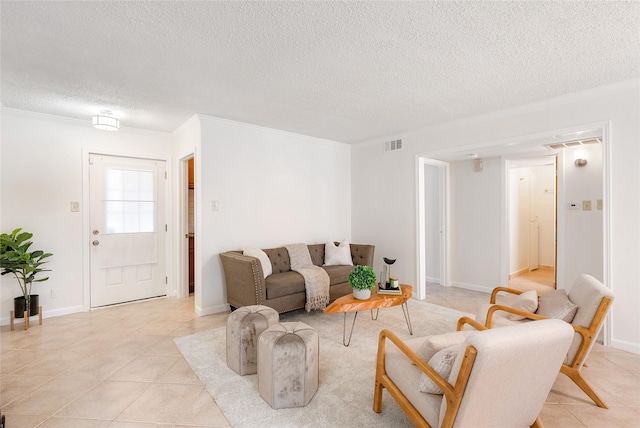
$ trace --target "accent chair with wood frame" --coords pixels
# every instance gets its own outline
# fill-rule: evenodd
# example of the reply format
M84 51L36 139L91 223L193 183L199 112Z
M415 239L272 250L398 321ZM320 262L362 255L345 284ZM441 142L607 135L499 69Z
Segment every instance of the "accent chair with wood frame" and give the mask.
M581 274L575 280L567 296L570 301L578 307L571 324L575 332L573 341L560 371L566 375L600 407L608 409L607 405L588 382L583 378L581 371L591 350L595 343L606 316L611 306L614 296L612 292L593 276ZM496 287L492 292L490 303L482 306L476 316L476 321L484 325L488 328L516 324L532 320L543 320L548 318L539 314L513 308L507 305L496 304L498 294L502 292L517 295L521 295L522 291L504 287ZM524 320L509 320L509 313L521 316Z
M425 338L412 338L404 342L389 330L382 330L379 335L373 409L377 413L381 413L383 389L387 390L417 427L522 427L527 426L542 427L539 415L572 340L573 331L567 323L559 320L547 320L536 323L525 323L507 328L487 329L473 320L465 317L459 321L459 329L468 324L483 331L470 332L457 347L450 375L445 379L417 354ZM420 392L421 376L426 376L442 390L443 394Z

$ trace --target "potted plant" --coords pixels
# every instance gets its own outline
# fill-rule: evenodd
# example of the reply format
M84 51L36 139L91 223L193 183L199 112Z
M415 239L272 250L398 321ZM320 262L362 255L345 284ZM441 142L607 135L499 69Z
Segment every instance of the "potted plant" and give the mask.
M372 288L376 285L377 281L376 275L371 267L367 266L358 265L349 273L348 281L353 290L354 298L361 300L366 300L370 298Z
M39 314L38 295L32 295L31 292L33 283L47 281L49 277L37 278L39 273L51 270L41 267L49 260L45 260L53 254L47 253L40 250L29 251L32 244L31 238L34 234L27 232L23 232L21 228L14 230L9 234L4 233L0 235L0 261L1 275L13 274L18 281L20 287L23 295L14 299L15 318L22 318L25 311L31 316Z

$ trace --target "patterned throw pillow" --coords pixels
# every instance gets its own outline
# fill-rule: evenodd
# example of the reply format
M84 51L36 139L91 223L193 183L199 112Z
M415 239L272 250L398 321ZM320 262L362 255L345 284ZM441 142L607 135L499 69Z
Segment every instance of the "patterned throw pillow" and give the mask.
M570 301L565 290L561 289L557 289L546 293L540 297L538 307L537 314L549 318L554 318L563 320L569 323L571 323L577 312L578 306Z
M434 369L444 380L448 381L454 363L459 351L464 348L464 344L460 344L446 348L438 352L429 360L428 365ZM425 374L422 372L418 389L421 392L435 394L443 394L443 391Z

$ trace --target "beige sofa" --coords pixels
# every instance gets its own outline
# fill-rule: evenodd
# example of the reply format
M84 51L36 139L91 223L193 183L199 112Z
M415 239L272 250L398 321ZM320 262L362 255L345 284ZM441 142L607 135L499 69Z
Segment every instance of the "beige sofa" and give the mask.
M261 264L258 258L243 255L242 251L232 251L221 253L220 256L225 276L227 300L232 309L250 305L264 305L272 307L281 313L304 308L306 295L304 279L299 273L290 270L290 260L287 250L283 247L264 250L271 262L273 273L265 279ZM327 273L330 279L330 295L331 301L352 292L351 288L348 283L348 275L354 267L345 265L333 266L323 266L325 257L325 244L313 244L308 246L313 264L322 267ZM354 265L362 265L373 266L373 261L375 245L350 244L351 256Z

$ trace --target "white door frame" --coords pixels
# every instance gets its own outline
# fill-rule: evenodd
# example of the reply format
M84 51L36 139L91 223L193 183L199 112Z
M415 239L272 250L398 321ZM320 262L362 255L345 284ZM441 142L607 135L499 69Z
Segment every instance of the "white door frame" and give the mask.
M82 264L83 268L83 311L87 312L91 310L91 277L90 254L91 249L90 216L89 203L90 199L89 160L90 155L99 155L158 160L165 162L167 176L171 178L171 163L170 159L156 156L148 156L138 153L128 153L82 148L82 169L83 181L82 204L82 233L83 241L82 248L83 260ZM167 296L171 294L169 284L172 284L172 275L171 252L172 244L171 233L165 233L166 245L165 258L167 282L166 291ZM165 219L167 225L172 225L171 206L171 190L170 180L168 179L165 188Z
M508 258L509 254L507 189L508 175L508 167L505 157L507 153L540 153L540 147L545 144L562 141L562 136L592 131L599 133L602 137L603 229L603 282L608 288L612 288L611 278L611 144L611 121L605 121L576 126L568 128L486 142L465 146L437 150L416 155L417 225L419 239L417 255L418 277L419 283L425 283L424 246L421 242L424 229L423 197L421 193L424 178L421 159L425 158L447 160L488 149L494 153L503 151L501 178L502 193L501 198L502 227L501 234L501 280L503 284L508 284ZM561 287L560 281L564 272L564 214L562 208L566 203L563 194L558 194L557 255L557 288ZM610 346L612 312L616 310L613 305L603 327L605 346ZM446 252L447 266L451 265L450 261L451 253ZM562 175L558 179L558 188L562 188ZM449 199L449 186L447 186L447 202Z
M440 228L442 232L440 236L440 281L442 286L450 286L449 261L450 257L449 252L450 245L449 234L449 163L421 156L416 156L417 168L417 200L418 218L417 227L418 232L417 249L418 259L416 265L418 269L417 275L418 279L418 292L417 299L424 299L426 296L426 266L425 259L426 253L425 230L426 232L425 192L424 169L425 165L430 165L438 167L441 173L440 190L441 199L439 204L440 216Z

